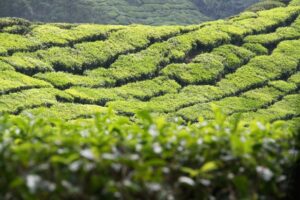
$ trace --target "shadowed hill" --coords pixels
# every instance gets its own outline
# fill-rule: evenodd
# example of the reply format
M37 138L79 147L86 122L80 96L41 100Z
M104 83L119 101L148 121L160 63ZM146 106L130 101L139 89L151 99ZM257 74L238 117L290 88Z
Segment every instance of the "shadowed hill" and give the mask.
M240 12L259 0L212 0L208 1L204 0L121 0L92 0L88 1L84 0L25 0L0 0L0 17L19 17L34 20L48 22L88 22L108 24L130 24L134 23L159 25L157 24L197 24L209 20L226 17Z

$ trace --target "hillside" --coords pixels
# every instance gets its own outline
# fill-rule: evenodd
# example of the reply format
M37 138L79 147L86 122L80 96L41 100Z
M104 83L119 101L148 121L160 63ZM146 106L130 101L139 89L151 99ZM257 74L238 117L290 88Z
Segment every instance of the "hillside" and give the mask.
M227 19L186 26L108 25L56 23L37 23L17 18L0 18L0 172L0 199L161 199L283 199L292 194L288 185L297 186L291 179L293 166L297 157L300 143L295 135L299 131L300 115L300 0L294 0L268 10L270 3L260 3L250 7L248 11Z
M0 0L0 17L19 17L31 20L49 22L73 22L78 23L83 22L109 24L130 24L134 23L155 25L174 24L198 24L201 22L213 19L227 17L240 12L259 0L212 0L208 1L204 0L150 0L145 1L137 0L87 0L51 0L14 0L14 4L9 0Z
M73 119L99 111L105 111L108 106L112 106L122 115L131 116L139 110L145 109L169 116L179 116L188 121L196 121L200 115L211 119L210 102L220 106L226 111L225 113L234 117L235 113L242 112L245 119L262 116L270 121L295 117L299 115L297 108L299 79L298 67L299 27L298 7L289 7L255 13L247 12L226 21L211 22L195 26L162 26L158 27L144 26L118 26L55 24L36 24L16 19L2 19L0 41L1 83L0 112L23 115L28 112L38 115L45 115L69 119ZM282 103L287 105L278 113L274 112L278 106L282 107ZM15 32L23 34L11 34Z

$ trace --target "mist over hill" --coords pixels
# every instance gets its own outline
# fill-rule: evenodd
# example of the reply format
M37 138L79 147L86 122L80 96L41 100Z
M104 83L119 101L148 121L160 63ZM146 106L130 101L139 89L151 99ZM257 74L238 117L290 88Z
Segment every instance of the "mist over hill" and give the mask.
M25 18L30 20L48 22L74 22L78 23L83 22L109 24L129 24L134 23L158 25L165 24L197 24L205 21L227 17L240 12L254 3L258 2L258 0L0 0L0 17L18 17Z

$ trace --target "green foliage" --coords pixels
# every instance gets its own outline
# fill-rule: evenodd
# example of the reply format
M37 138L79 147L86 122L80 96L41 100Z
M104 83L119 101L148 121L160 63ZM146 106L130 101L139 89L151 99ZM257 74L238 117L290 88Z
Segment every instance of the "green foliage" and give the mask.
M258 55L263 55L268 54L268 49L261 45L262 44L254 43L245 43L244 45L243 43L243 47L257 54Z
M20 25L23 26L27 26L31 23L28 21L23 19L17 18L1 18L0 21L0 29L2 29L6 27L12 26L16 26Z
M247 89L253 86L261 84L268 80L278 78L290 74L297 69L298 63L290 57L280 54L274 54L270 56L258 56L253 59L246 65L238 69L235 73L227 75L226 79L221 80L218 84L221 89L226 90L231 92L235 92ZM284 65L281 64L284 63Z
M125 118L116 118L112 115L97 116L91 121L75 121L68 123L64 121L41 118L20 118L4 116L0 117L1 129L0 142L1 146L0 157L0 169L2 173L0 180L0 196L4 197L13 195L15 198L30 199L90 198L94 197L106 199L122 198L127 199L141 198L164 199L171 196L176 199L206 199L210 197L221 198L252 198L257 197L282 198L286 195L285 188L287 182L288 170L294 161L294 157L290 153L295 145L294 140L289 129L280 123L266 124L253 121L247 129L242 121L229 122L221 113L217 112L215 121L202 121L195 125L182 126L181 122L175 123L168 122L163 118L155 118L145 112L141 112L136 119L138 123L134 123Z
M276 88L277 89L278 89L285 92L292 91L297 89L297 85L295 83L283 81L284 80L276 80L278 81L273 81L268 84Z
M274 53L282 54L283 55L289 57L294 60L296 61L300 59L300 48L297 46L300 44L300 40L298 39L299 40L294 40L281 42L278 46L274 51Z
M284 97L282 100L275 103L269 107L265 108L259 109L255 112L246 112L240 115L243 120L249 120L254 119L266 121L270 121L283 120L290 119L295 117L298 116L298 112L300 109L299 104L300 106L300 100L299 102L300 97L299 94L292 94Z
M41 25L33 27L29 34L29 36L37 39L40 43L47 46L54 45L63 45L71 43L77 43L82 41L86 41L99 39L104 39L108 37L112 31L115 31L123 28L122 26L96 25L85 24L81 25L74 25L66 29L60 24L54 25L56 24L44 24L46 25Z
M291 6L299 6L300 5L300 1L298 0L291 0L289 4Z
M54 119L70 120L80 118L87 118L92 116L98 113L107 113L107 108L102 107L94 105L87 105L68 103L54 103L56 104L30 109L28 109L20 114L21 117L25 117L35 115L33 116L40 117L44 117L48 119Z
M1 44L0 51L0 56L4 56L10 54L11 54L16 51L20 51L34 48L35 46L36 48L36 42L32 40L25 38L19 35L4 33L0 33L0 40Z
M225 58L223 61L223 63L225 67L225 69L230 71L233 70L234 70L247 63L250 59L254 57L255 55L254 53L242 47L240 47L232 45L225 45L214 49L212 53L215 54L219 55Z
M221 107L222 107L223 111L228 115L232 114L233 111L238 112L244 112L248 110L250 110L263 104L262 103L262 102L252 99L250 99L242 97L229 97L218 101L214 101L211 103ZM211 104L209 103L205 103L203 104L196 104L196 105L181 109L175 114L177 114L182 117L186 120L196 122L199 116L199 112L201 117L202 116L206 119L212 119L214 115L213 111L211 108Z
M280 98L283 94L287 94L296 90L296 88L289 88L285 90L284 91L276 87L274 87L274 83L279 82L281 81L271 81L271 82L268 84L272 86L266 86L262 88L258 88L253 90L248 91L242 94L241 96L244 97L251 99L257 100L263 102L266 104L270 102L276 101L279 96ZM282 85L287 84L289 83L286 83L288 82L282 81L281 82Z
M12 56L8 57L3 57L2 60L6 62L12 66L17 70L23 72L23 73L31 75L38 72L43 72L52 71L54 70L50 64L46 62L44 62L37 58L31 57L30 55L22 53L17 53Z
M73 86L102 86L108 84L106 80L104 79L99 79L92 77L82 76L64 72L49 72L45 73L39 73L33 76L36 78L44 80L51 83L54 86L62 89L67 88Z
M151 99L149 102L123 101L117 101L109 103L112 107L118 111L131 114L136 112L139 110L148 110L152 112L160 112L164 113L173 112L179 109L184 106L186 106L200 102L203 102L222 97L224 92L218 88L213 86L207 85L203 85L199 86L189 85L181 90L178 94L168 94Z
M167 78L163 77L159 77L151 80L142 81L134 83L130 83L120 87L110 88L100 88L96 89L81 87L73 87L65 91L81 101L100 104L104 106L106 102L114 100L129 99L133 98L145 101L153 97L162 95L168 93L176 93L180 86L176 82L172 80L168 80Z
M224 67L222 63L218 61L208 59L200 61L199 62L199 57L197 63L181 64L173 64L169 65L165 68L162 70L162 74L174 79L178 82L185 85L190 84L208 84L214 82L220 75L223 71Z
M291 92L293 92L297 89L295 87L286 89L284 92L276 88L267 86L265 87L251 90L244 93L239 96L222 98L222 99L208 103L201 103L185 108L178 110L177 114L181 116L185 119L191 121L197 121L198 116L199 114L206 119L212 119L214 115L213 111L210 105L213 104L221 108L224 113L229 116L235 113L241 113L248 112L254 110L254 111L260 108L262 108L277 101L283 96Z
M179 27L175 26L169 27L165 26L153 28L146 26L132 26L132 27L113 32L108 38L109 39L103 41L101 40L76 44L73 48L67 47L63 48L57 47L53 47L46 50L41 50L29 55L30 56L35 58L37 57L42 59L46 63L50 64L57 70L61 70L80 73L85 70L108 65L113 61L121 54L129 53L149 46L154 41L159 41L177 34L185 30L189 30L191 27ZM97 31L97 26L93 28ZM107 28L103 30L109 29Z
M300 72L298 72L292 76L288 79L290 82L295 83L299 88L300 84Z
M0 113L7 113L18 114L22 111L26 109L34 108L35 107L50 106L56 103L57 103L58 98L60 100L65 100L72 101L72 97L64 92L51 88L44 88L40 89L31 89L13 93L4 95L1 95L0 104Z
M300 20L300 17L298 17L293 24L289 27L281 27L276 30L276 32L267 34L264 34L249 36L244 39L246 41L244 42L254 43L258 43L268 47L272 47L277 44L281 41L286 40L298 39L300 36L300 28L299 24Z
M14 68L10 65L7 63L0 60L0 71L10 70L14 70Z
M33 88L40 87L51 87L51 84L48 83L40 80L35 79L25 75L9 70L5 70L7 71L2 71L0 75L0 79L1 83L0 88L0 94L3 94L11 92L19 91L23 89Z
M138 52L138 53L121 56L107 69L99 68L95 70L86 72L88 76L94 76L102 78L110 78L117 81L117 83L122 84L128 81L137 80L143 77L150 76L156 73L159 69L161 65L165 65L171 62L176 61L184 60L187 54L193 51L194 47L197 45L202 46L205 48L212 48L221 44L229 42L230 38L229 35L223 32L218 32L215 28L207 27L209 28L204 28L197 30L189 32L189 33L174 37L164 42L159 43L155 43L145 50ZM217 33L210 37L207 34L212 32Z

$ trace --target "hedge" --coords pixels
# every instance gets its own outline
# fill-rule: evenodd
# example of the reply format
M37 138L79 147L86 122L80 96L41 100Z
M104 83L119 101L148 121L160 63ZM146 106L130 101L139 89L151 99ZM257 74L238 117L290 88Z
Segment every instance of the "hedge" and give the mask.
M139 112L136 124L125 118L115 118L112 114L104 115L99 115L88 121L81 120L68 123L58 119L54 120L42 118L20 118L4 116L0 117L1 128L0 143L0 167L2 174L0 181L0 196L5 197L11 196L24 199L47 199L74 198L87 199L92 198L115 199L129 199L142 198L161 199L172 198L177 199L238 198L265 198L276 199L286 197L291 167L295 162L295 140L290 130L280 122L268 124L255 121L249 122L250 126L245 128L243 121L228 121L225 116L216 111L216 118L211 121L200 120L199 124L182 126L181 122L168 122L163 118L155 118L145 112Z

